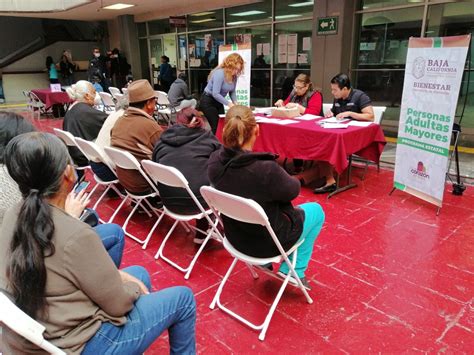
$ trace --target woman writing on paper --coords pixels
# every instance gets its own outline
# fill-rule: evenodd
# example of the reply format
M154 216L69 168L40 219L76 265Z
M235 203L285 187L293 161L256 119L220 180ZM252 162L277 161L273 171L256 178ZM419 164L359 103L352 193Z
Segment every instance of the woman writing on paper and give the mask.
M236 88L237 79L241 74L243 70L244 62L241 56L235 52L226 57L222 63L209 74L208 83L201 98L199 109L203 112L209 123L214 134L216 133L219 118L219 114L224 114L224 105L231 107L237 103ZM228 93L231 99L230 103L224 98Z
M297 107L300 115L309 114L323 116L322 107L323 98L321 92L317 90L314 90L309 76L305 74L299 74L295 79L292 91L285 101L281 99L275 102L275 106L279 107L292 108Z

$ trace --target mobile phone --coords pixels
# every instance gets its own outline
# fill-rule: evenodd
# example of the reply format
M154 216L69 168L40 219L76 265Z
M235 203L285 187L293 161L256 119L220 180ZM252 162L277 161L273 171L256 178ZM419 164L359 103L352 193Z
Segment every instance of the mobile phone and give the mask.
M83 190L87 189L88 185L89 187L90 182L88 181L83 181L77 185L74 190L76 194L82 191Z

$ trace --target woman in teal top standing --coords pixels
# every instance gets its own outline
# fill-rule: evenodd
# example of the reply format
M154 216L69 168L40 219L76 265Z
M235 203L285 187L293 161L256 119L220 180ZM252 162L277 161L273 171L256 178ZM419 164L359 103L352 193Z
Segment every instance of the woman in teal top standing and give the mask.
M48 56L46 59L46 68L48 72L50 83L53 84L59 83L58 76L58 74L56 66L51 56Z

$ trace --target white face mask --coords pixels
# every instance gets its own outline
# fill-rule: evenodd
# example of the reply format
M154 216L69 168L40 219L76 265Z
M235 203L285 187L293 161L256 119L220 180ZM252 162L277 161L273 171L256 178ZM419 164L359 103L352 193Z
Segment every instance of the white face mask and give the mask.
M100 53L94 53L94 55L96 58L100 57Z
M103 104L100 96L98 93L96 93L94 101L94 105L99 106L97 105L101 105Z

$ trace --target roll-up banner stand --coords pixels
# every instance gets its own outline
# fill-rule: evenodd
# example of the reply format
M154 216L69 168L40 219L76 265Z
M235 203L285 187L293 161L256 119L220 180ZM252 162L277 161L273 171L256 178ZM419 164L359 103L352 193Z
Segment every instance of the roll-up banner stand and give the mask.
M399 189L440 207L442 206L452 131L463 72L470 40L470 35L429 38L410 38L408 47L397 143L394 179L394 189Z

